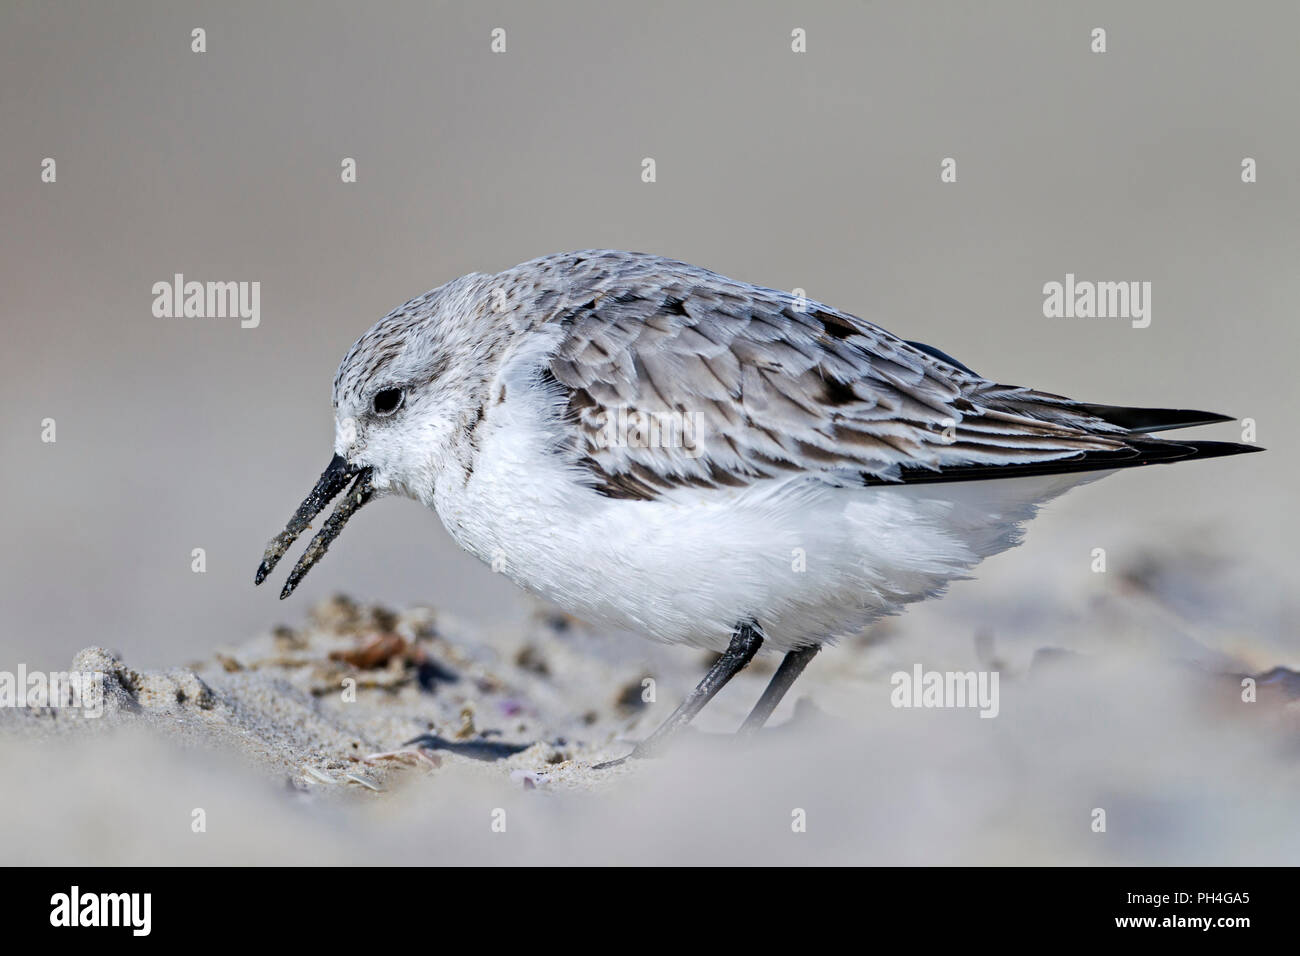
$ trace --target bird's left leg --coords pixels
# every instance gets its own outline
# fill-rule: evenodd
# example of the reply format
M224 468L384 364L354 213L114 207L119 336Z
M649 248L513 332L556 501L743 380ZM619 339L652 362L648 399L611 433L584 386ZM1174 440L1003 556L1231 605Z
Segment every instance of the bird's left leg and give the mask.
M672 715L626 757L596 765L595 769L603 769L619 765L629 759L650 756L662 748L665 742L692 719L722 688L730 679L750 662L761 645L763 638L756 624L742 623L736 627L727 650L720 656L697 686Z
M789 688L820 649L820 645L813 644L788 652L756 705L742 725L738 733L743 736L749 736L761 729Z

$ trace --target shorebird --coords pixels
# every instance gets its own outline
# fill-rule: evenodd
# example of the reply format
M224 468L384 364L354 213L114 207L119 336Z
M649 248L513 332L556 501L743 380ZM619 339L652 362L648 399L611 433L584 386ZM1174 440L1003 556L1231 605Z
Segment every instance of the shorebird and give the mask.
M1231 420L1202 411L1105 405L995 382L932 346L899 338L876 324L810 299L743 282L659 256L606 249L544 256L496 274L467 274L398 307L361 336L342 360L333 383L336 432L333 458L306 499L267 548L255 579L260 585L296 538L335 496L344 495L289 575L280 597L288 597L358 509L377 496L406 495L433 509L458 544L523 586L582 619L722 652L695 690L631 755L652 755L764 647L786 655L740 731L757 731L819 648L911 603L940 594L981 561L1016 544L1040 504L1083 482L1125 468L1258 451L1257 445L1150 437L1153 432Z

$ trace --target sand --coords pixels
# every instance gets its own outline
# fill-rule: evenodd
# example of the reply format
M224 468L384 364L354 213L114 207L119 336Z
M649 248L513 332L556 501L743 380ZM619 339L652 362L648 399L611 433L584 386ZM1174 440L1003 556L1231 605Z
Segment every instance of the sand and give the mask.
M89 647L68 664L105 675L104 713L93 719L50 708L0 709L0 770L5 774L0 839L7 863L831 863L1295 863L1300 857L1295 827L1300 676L1285 667L1259 667L1261 656L1223 651L1242 640L1203 623L1194 641L1179 633L1177 602L1162 582L1188 580L1171 557L1132 571L1113 591L1057 608L1052 644L1035 639L1035 601L985 609L995 631L921 635L904 619L882 622L856 641L823 652L763 734L747 743L730 736L770 674L775 660L763 656L706 710L695 729L667 757L597 772L591 765L625 753L673 707L709 662L704 652L619 640L542 606L519 634L491 636L427 607L395 612L334 597L294 627L284 626L184 667L140 672L107 648ZM974 712L896 708L890 702L892 673L943 664L942 645L951 664L999 671L1002 697L996 720ZM1260 678L1256 702L1241 701L1242 675ZM654 702L643 700L646 678L654 679Z

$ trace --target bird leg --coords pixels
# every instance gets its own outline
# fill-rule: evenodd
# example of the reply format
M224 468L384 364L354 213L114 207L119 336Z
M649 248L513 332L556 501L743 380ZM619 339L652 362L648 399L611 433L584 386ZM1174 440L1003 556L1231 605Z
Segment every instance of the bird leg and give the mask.
M820 645L813 644L793 650L787 653L760 699L742 725L738 733L743 736L749 736L761 729L783 697L807 665L818 652Z
M667 719L626 757L596 765L595 769L603 769L620 765L629 759L653 756L678 731L692 720L695 716L722 688L725 684L751 661L764 640L756 624L749 622L737 625L727 649L715 662L697 686Z

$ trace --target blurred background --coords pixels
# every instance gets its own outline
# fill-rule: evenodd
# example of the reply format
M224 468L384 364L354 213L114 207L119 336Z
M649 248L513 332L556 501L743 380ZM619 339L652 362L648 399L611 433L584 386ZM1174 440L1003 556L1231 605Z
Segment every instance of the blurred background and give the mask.
M1215 650L1294 667L1296 363L1300 293L1300 89L1295 53L1300 11L1294 4L1122 3L456 3L6 3L0 9L0 144L1 487L0 666L63 666L86 644L116 647L136 666L172 665L303 615L310 602L334 590L396 605L430 603L492 627L509 628L530 608L525 596L452 545L433 514L398 499L368 509L287 605L251 580L262 551L331 456L330 380L348 345L393 306L468 271L495 271L547 252L600 246L661 253L765 285L794 289L940 347L989 377L1102 402L1203 408L1255 419L1267 455L1140 470L1077 491L1049 507L1021 548L985 563L981 579L904 618L901 627L968 646L979 621L1032 608L1039 639L1053 633L1058 596L1115 586L1088 568L1095 546L1129 574L1149 573L1152 550L1193 556L1195 572L1170 587L1189 619L1218 614ZM1141 330L1120 319L1045 319L1042 286L1065 278L1152 282L1152 325ZM151 286L178 273L197 281L260 281L261 325L243 330L237 319L155 318ZM1202 436L1239 441L1240 426L1224 423ZM1257 160L1258 183L1241 182L1242 158ZM943 158L956 159L957 182L939 182ZM1091 53L1093 27L1106 29L1107 53ZM206 30L207 52L190 52L193 28ZM357 182L340 181L343 158L356 159ZM41 182L44 158L57 160L57 183ZM792 29L806 30L807 53L792 53ZM56 420L57 442L41 442L43 419ZM206 573L191 571L193 548L206 550ZM657 182L641 181L644 158L655 159ZM491 52L493 29L505 30L506 52Z

